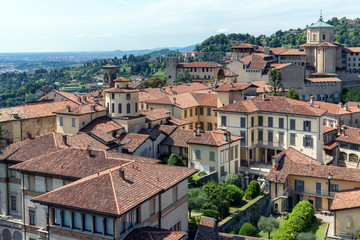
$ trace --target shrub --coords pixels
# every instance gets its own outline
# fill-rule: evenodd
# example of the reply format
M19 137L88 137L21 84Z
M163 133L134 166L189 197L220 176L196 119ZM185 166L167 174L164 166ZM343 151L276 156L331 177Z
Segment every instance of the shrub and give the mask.
M259 184L256 180L252 180L254 181L251 181L245 192L245 198L248 199L253 199L260 195L260 188Z
M247 222L248 223L244 223L241 228L238 235L244 236L248 236L257 237L258 235L258 233L256 229L252 224Z
M230 232L229 230L229 234L236 235L236 234L235 230L231 230Z
M177 154L173 153L172 153L169 158L168 163L168 165L177 166L184 166L182 159L182 157Z
M206 209L203 213L203 216L211 217L212 218L219 219L220 215L220 213L218 211L209 209L207 211Z
M201 171L196 174L200 177L208 175L207 174L207 172L205 171Z
M230 185L234 185L240 188L241 187L242 179L240 175L233 173L229 174L225 177L225 183Z
M303 233L299 233L296 238L296 240L316 240L316 235L314 233L310 232L301 232Z
M209 181L202 187L202 191L206 194L207 198L206 202L204 205L204 209L208 209L217 210L220 214L222 218L229 213L230 204L229 203L227 199L227 189L225 184L217 184L217 183L213 181Z
M271 232L279 228L279 221L272 217L265 217L261 216L259 220L257 225L260 230L268 233L268 237L270 240L270 236Z
M234 185L226 185L227 191L228 192L227 199L228 200L230 204L237 204L242 202L244 196L244 192L238 187Z

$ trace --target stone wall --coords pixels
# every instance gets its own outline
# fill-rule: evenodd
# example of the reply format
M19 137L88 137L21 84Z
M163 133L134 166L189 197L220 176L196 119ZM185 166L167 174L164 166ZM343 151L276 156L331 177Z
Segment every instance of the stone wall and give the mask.
M229 218L229 217L220 222L219 221L218 228L219 232L224 232L226 233L232 230L235 230L236 234L240 230L241 226L246 222L255 222L261 217L259 216L265 215L264 210L266 210L267 204L269 204L270 199L270 195L266 194L255 202L246 208L246 209L239 211L236 213L231 214L230 219Z

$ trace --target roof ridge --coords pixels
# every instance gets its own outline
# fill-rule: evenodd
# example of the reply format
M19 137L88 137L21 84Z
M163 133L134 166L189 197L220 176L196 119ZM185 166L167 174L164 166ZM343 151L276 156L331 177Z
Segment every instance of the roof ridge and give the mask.
M117 200L117 194L116 196L115 188L112 176L112 172L109 172L111 184L115 200L115 204L117 209L117 213L120 214L121 214L120 207Z

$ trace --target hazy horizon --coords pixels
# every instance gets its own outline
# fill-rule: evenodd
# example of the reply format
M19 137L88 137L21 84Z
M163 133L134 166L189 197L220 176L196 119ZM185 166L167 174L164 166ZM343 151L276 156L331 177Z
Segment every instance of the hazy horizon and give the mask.
M40 0L28 1L13 0L1 3L3 11L0 17L2 24L2 36L0 40L0 53L35 53L58 52L83 52L112 51L119 50L124 51L174 47L184 47L199 43L211 36L221 33L247 33L257 36L261 34L269 35L278 30L287 30L291 28L304 28L319 19L320 10L322 10L325 22L334 17L341 18L345 16L352 19L359 17L360 4L353 0L343 0L340 5L338 1L330 0L323 0L315 1L305 0L297 4L292 4L284 0L260 0L256 1L246 0L226 0L222 1L210 0L185 0L181 1L161 0L105 0L49 1Z

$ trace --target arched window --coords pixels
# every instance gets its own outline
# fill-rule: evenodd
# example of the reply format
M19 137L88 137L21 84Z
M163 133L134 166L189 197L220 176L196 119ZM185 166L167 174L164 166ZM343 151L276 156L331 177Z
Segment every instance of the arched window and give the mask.
M357 164L358 160L358 156L355 154L351 154L353 153L349 154L349 161L354 162L356 162Z
M130 109L131 109L130 103L127 103L127 113L130 113Z
M135 103L135 112L138 112L138 103Z
M324 41L326 37L324 33L323 35L323 39Z
M347 216L346 219L346 227L348 228L352 228L353 224L353 220L351 216Z
M347 159L347 153L343 152L340 152L339 156L339 160L346 161Z
M121 113L122 113L122 104L120 102L118 105L118 112Z
M116 112L115 111L115 105L116 104L112 103L112 113Z
M313 41L316 41L316 34L313 34Z

